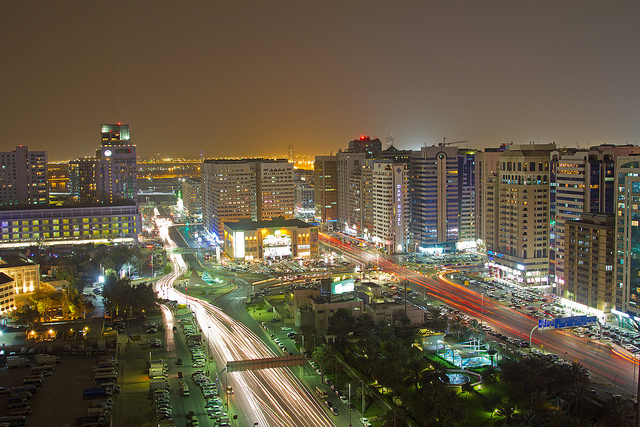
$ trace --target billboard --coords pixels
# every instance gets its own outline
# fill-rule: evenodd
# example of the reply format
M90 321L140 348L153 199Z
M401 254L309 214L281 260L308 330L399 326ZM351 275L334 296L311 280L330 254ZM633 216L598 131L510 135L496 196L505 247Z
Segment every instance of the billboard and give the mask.
M331 294L336 295L354 291L354 280L355 279L352 278L334 282L331 283Z

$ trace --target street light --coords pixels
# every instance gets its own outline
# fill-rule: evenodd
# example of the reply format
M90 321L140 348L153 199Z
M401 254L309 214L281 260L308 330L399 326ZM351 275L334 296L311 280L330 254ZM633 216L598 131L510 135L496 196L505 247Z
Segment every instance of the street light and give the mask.
M614 378L614 390L613 394L615 395L616 393L617 379L618 375L615 375Z

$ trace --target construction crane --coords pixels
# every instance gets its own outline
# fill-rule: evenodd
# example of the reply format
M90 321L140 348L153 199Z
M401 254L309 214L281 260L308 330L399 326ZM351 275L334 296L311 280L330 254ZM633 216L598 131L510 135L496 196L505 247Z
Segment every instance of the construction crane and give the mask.
M443 141L442 142L438 144L438 146L443 147L449 145L461 143L465 143L469 142L467 140L457 141L451 141L447 142L446 139L446 137L443 137Z

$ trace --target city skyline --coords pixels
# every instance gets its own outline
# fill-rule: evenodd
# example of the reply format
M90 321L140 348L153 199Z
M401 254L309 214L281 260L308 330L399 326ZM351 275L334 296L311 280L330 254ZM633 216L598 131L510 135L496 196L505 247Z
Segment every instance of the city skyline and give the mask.
M633 20L640 8L636 2L539 2L508 4L491 2L421 3L348 2L313 4L245 2L193 3L174 5L143 2L102 5L77 2L54 4L43 2L3 4L0 16L3 57L12 59L3 66L0 151L10 151L22 143L32 150L47 150L51 162L92 155L102 123L128 123L139 154L190 157L215 157L284 155L291 143L298 155L325 155L344 147L361 133L383 140L392 133L397 148L414 150L446 140L466 140L465 148L487 148L503 143L556 142L557 146L584 147L601 144L635 144L640 133L638 95L640 90L634 83L640 32Z

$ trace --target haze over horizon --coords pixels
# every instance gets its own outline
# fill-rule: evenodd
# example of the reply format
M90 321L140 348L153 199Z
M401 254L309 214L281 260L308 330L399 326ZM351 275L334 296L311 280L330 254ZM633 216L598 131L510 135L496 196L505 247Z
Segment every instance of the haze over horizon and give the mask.
M0 151L11 151L20 143L34 150L47 150L50 161L93 155L100 142L100 123L128 123L139 155L198 156L203 149L205 157L285 155L289 144L294 144L296 154L319 155L334 153L362 134L383 139L392 133L399 149L413 149L447 140L467 140L466 148L492 147L503 143L556 142L558 146L585 147L605 143L636 144L640 133L640 86L637 82L640 46L639 1L546 1L524 2L471 1L441 2L328 1L315 3L288 1L199 1L179 3L142 0L99 2L64 1L3 2L0 6L0 51L4 60L0 82Z

